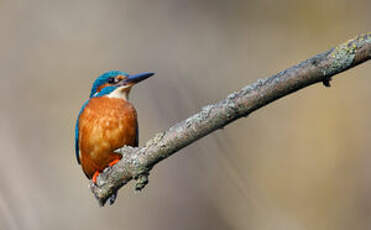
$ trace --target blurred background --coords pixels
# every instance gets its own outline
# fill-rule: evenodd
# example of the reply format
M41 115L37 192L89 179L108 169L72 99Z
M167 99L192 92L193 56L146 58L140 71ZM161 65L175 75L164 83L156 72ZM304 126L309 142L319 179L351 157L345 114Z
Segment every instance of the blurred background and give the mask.
M371 29L371 0L314 0L310 1L236 0L229 1L163 0L150 1L138 0L80 0L76 1L26 0L0 0L0 26L2 33L0 40L0 147L0 230L69 229L185 229L296 229L371 229L371 157L370 153L371 127L371 64L367 63L336 76L330 89L318 84L284 98L204 138L157 165L152 172L149 184L143 192L134 193L132 183L121 190L114 206L100 208L88 188L88 181L75 159L74 146L74 127L77 114L89 94L91 85L97 76L108 70L115 69L133 73L148 71L156 72L156 76L139 85L132 91L131 98L139 113L140 140L142 144L155 134L199 111L202 106L220 100L228 94L259 78L269 76Z

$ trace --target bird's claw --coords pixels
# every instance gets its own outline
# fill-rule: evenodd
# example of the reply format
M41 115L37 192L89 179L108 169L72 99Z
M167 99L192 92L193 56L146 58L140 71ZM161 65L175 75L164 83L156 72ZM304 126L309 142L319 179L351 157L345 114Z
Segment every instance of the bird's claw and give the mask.
M111 167L120 161L120 159L117 159L109 163L110 168Z
M99 177L99 173L100 172L96 171L93 176L92 179L93 183L96 184L97 180L98 175Z

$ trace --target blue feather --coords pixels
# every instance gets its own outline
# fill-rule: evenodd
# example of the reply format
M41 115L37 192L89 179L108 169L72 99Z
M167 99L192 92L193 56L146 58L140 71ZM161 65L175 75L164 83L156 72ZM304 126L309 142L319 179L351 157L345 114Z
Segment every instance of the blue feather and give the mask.
M76 157L78 164L80 164L79 149L79 118L84 109L89 102L90 100L89 98L83 105L78 115L75 127L75 151Z
M110 77L114 77L118 75L129 76L129 74L124 72L113 70L115 71L110 71L106 72L98 77L94 82L91 90L90 97L93 97L94 95L97 91L98 87L106 83L107 83L107 81Z
M109 94L115 90L117 88L121 86L119 85L115 86L109 86L104 88L99 92L93 95L92 97L101 97Z

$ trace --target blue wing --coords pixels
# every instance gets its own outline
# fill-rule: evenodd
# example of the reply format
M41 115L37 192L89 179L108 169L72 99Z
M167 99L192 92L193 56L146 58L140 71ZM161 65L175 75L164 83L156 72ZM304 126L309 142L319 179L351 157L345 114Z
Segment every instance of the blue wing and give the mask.
M79 149L79 118L82 112L88 103L89 101L88 99L83 105L78 115L75 127L75 153L78 164L82 163L80 162Z

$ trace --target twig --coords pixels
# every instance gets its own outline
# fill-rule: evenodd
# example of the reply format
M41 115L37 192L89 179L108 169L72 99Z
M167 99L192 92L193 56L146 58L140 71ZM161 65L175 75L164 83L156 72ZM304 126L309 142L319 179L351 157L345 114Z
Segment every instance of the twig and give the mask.
M122 160L111 168L106 169L98 178L97 185L91 184L91 189L98 201L100 205L104 205L109 198L112 204L118 190L132 179L136 179L136 189L141 191L148 182L148 176L150 171L154 165L188 145L218 129L222 128L235 120L246 116L252 112L282 97L290 94L298 90L322 81L325 86L330 86L329 82L332 76L367 61L371 58L371 33L367 33L311 58L270 77L258 80L254 83L246 86L240 90L229 95L223 100L215 104L204 106L201 111L185 120L174 125L166 131L157 134L142 147L137 148L125 147L121 149L123 156Z

